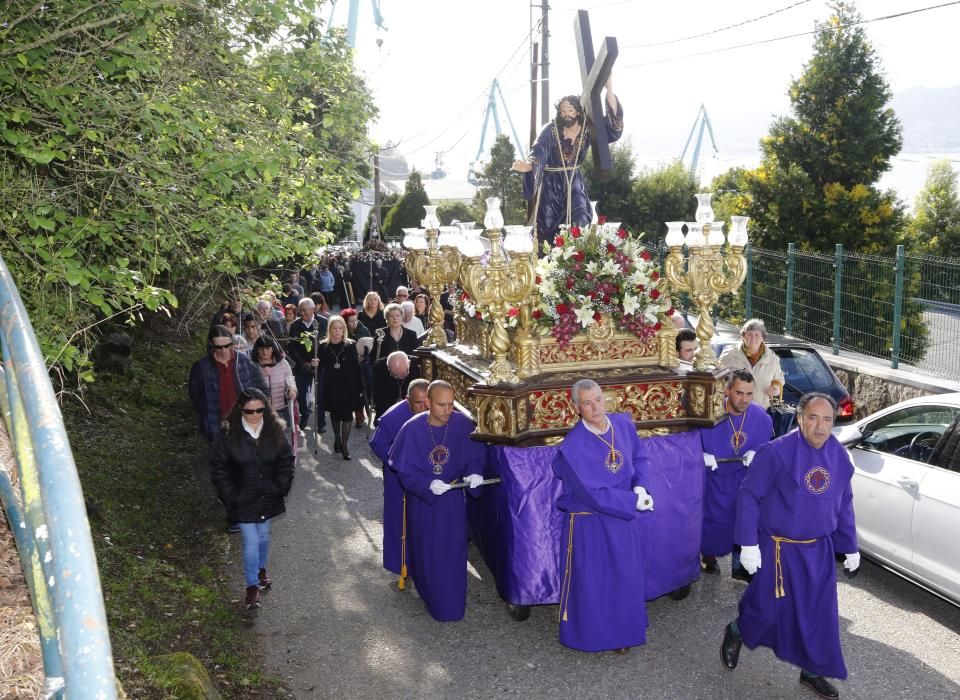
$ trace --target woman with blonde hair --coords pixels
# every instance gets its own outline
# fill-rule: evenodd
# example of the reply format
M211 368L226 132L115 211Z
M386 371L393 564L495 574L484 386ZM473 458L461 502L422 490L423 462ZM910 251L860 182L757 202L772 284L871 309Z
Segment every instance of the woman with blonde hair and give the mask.
M741 330L742 342L727 346L721 354L719 360L722 365L731 369L744 369L752 373L755 380L753 401L765 409L769 406L770 399L781 395L784 382L784 376L777 353L765 345L766 331L764 320L753 318L745 322Z
M334 437L334 451L342 454L345 461L350 459L348 442L356 411L363 407L364 400L362 375L356 345L348 336L347 325L340 315L333 315L328 318L327 333L325 339L319 343L317 356L323 375L323 410L329 411Z
M386 322L383 311L383 305L380 297L378 293L374 291L369 291L364 297L362 309L358 313L358 320L373 333L378 329L386 326Z

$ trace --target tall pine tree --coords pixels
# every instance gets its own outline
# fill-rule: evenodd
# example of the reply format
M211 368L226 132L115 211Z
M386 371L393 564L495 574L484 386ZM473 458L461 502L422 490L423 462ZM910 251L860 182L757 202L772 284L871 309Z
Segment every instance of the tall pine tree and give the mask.
M473 202L473 209L482 212L486 210L485 199L492 197L499 197L505 225L522 224L527 222L526 202L522 195L522 177L510 171L516 158L516 150L508 136L501 134L496 139L490 151L490 158L478 175L478 189Z

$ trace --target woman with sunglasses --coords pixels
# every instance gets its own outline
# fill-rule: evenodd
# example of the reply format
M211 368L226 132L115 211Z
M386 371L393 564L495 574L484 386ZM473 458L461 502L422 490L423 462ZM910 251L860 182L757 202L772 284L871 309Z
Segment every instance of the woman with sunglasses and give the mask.
M239 524L243 541L243 571L246 585L245 604L247 609L260 607L260 591L270 587L272 582L267 573L270 539L270 520L285 511L284 500L291 488L294 472L294 457L285 433L285 424L270 407L266 394L256 389L250 389L238 397L214 443L211 455L211 477L228 519Z

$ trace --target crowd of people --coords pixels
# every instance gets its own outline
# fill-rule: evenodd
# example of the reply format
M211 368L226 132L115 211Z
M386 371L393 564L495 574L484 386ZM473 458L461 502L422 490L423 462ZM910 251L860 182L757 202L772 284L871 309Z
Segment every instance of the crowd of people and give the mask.
M272 585L268 570L271 519L281 513L293 481L295 453L306 431L333 432L332 451L349 461L352 427L375 425L369 447L384 462L383 567L399 576L399 589L411 578L430 615L438 621L460 620L465 614L467 541L466 501L485 485L489 458L487 444L470 439L474 423L453 409L457 398L450 383L422 380L415 351L428 333L430 300L423 291L399 286L390 300L371 290L358 300L347 293L330 304L330 270L321 268L316 281L325 291L308 292L314 283L295 272L284 285L285 297L264 293L246 314L239 299L227 303L215 314L207 335L208 354L192 365L189 388L200 431L210 444L210 475L231 529L242 533L246 607L259 607L261 591ZM747 583L736 618L724 629L720 660L731 671L738 664L741 645L771 647L780 658L801 667L800 681L826 699L840 696L826 677L846 677L839 637L834 556L841 553L849 575L859 567L850 484L853 465L830 431L837 407L829 396L809 393L798 405L797 430L776 439L765 405L780 392L784 378L769 363L762 322L751 319L742 329L743 342L724 354L734 368L725 388L723 421L699 431L706 475L699 563L705 576L721 573L719 558L731 555L731 577ZM563 486L556 506L567 520L561 552L560 643L578 650L623 652L645 643L647 622L643 583L642 519L654 508L655 494L648 492L645 450L629 414L608 414L602 388L590 379L580 379L570 389L579 420L557 448L552 470ZM697 345L695 333L681 328L675 345L682 363L691 361Z

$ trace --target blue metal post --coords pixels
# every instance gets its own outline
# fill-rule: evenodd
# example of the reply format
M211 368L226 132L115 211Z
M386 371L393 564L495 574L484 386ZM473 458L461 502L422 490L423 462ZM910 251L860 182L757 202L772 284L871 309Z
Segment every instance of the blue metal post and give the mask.
M746 269L746 273L744 289L744 314L745 320L753 318L752 307L753 264L753 252L752 243L748 242L745 248Z
M6 264L0 258L0 332L5 342L4 353L5 371L15 373L31 446L34 452L40 491L54 575L46 581L58 634L65 687L70 698L111 700L117 697L109 634L99 579L81 486L60 413L44 360L22 301Z
M835 274L834 285L833 326L832 351L834 355L839 354L841 339L841 305L842 283L843 264L844 258L844 248L842 244L836 244L835 251L834 274Z
M895 287L891 365L894 369L898 368L901 345L901 322L904 287L904 276L905 260L904 245L898 245L896 251L895 274Z
M793 309L793 295L795 264L795 243L788 243L787 276L785 310L784 333L791 336L792 331Z

